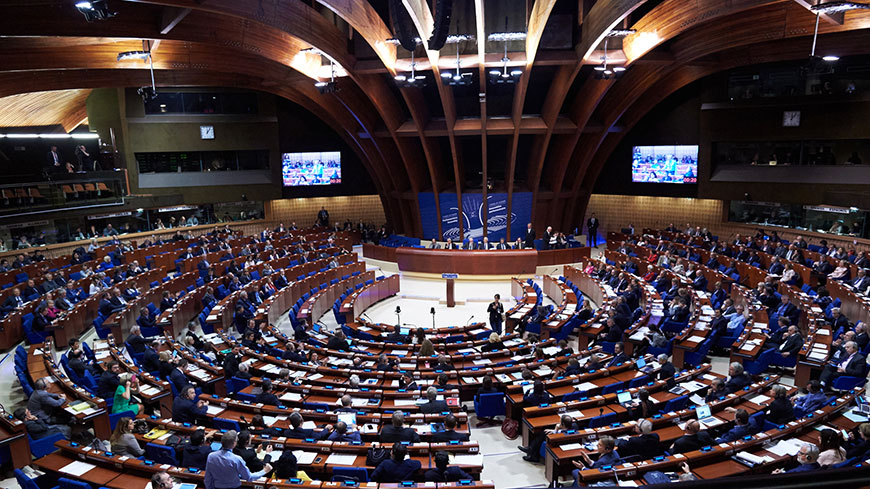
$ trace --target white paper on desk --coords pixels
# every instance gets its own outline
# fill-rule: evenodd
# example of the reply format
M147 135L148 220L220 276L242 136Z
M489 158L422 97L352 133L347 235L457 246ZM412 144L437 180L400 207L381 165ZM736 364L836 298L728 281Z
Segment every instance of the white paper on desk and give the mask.
M708 428L713 427L720 425L724 423L724 421L712 415L709 419L705 418L706 419L700 423L704 426Z
M820 329L815 332L816 335L825 336L826 336L830 335L830 331L827 329Z
M308 421L304 421L301 426L302 429L315 429L317 426L315 422L310 420Z
M267 426L271 426L275 424L276 422L281 421L286 421L288 418L288 416L268 416L264 415L263 418L264 422Z
M354 465L358 455L349 454L333 453L329 455L326 461L326 464L337 465Z
M516 371L518 372L513 372L510 374L514 379L518 380L522 379L522 372L520 371Z
M97 466L91 464L79 461L75 461L57 470L60 472L80 477Z
M462 377L463 382L467 384L474 384L482 382L482 376L481 378L469 377Z
M821 351L813 350L808 356L809 358L821 361L825 360L827 356L827 351Z
M352 398L352 399L351 403L352 407L359 407L368 405L368 398Z
M595 384L591 382L584 382L574 386L575 390L582 391L587 391L592 390L598 388L597 384Z
M317 380L323 377L323 375L319 373L315 373L315 374L308 376L308 379L314 381L312 380Z
M509 383L513 381L515 379L512 379L509 375L505 374L497 374L496 377L498 380L504 383Z
M574 443L570 444L562 445L560 448L565 451L576 450L585 448L583 447L585 446L581 443Z
M511 339L504 342L502 343L507 347L509 347L517 345L522 343L522 340L521 340L514 338L515 339Z
M312 452L306 452L302 450L294 450L293 453L297 460L297 463L301 465L310 465L315 459L318 453Z
M217 415L225 411L225 408L215 405L208 405L207 408L207 414L212 415Z
M417 403L417 401L413 399L395 399L394 401L394 405L397 406L415 406Z
M697 381L692 380L687 382L681 383L680 385L688 390L688 391L693 393L708 387L706 384L701 383Z
M629 339L635 341L641 341L644 337L646 332L639 330L631 335L630 335Z
M156 394L160 392L160 390L152 386L148 386L148 387L144 389L140 389L140 393L144 395L148 396Z
M526 358L526 356L520 355L515 355L511 357L511 360L516 362L525 360Z
M533 373L540 376L548 376L553 373L552 369L547 366L542 366L542 367L535 370L533 370Z
M478 466L483 466L483 454L477 453L479 454L457 454L453 456L453 464L461 465Z
M741 346L740 349L740 350L747 351L751 350L755 348L755 345L747 342L747 343Z
M97 408L96 410L94 407L90 407L86 409L79 412L86 416L97 412Z
M765 395L758 395L748 399L749 402L757 404L762 404L768 402L771 398Z
M560 351L560 348L557 346L553 346L551 347L547 347L543 348L543 351L545 355L550 356L554 355Z
M487 358L483 358L481 359L477 359L472 362L475 365L487 365L492 363L491 359Z
M407 370L413 370L417 367L416 363L399 363L398 365L400 369Z
M623 487L638 487L638 483L636 481L632 480L621 480L621 479L616 482L618 482L618 486Z
M367 332L372 330L373 329L367 326L360 326L357 328L361 331Z
M583 415L582 411L578 410L574 411L569 411L564 413L563 415L565 415L569 416L574 419L578 419L583 417Z
M777 455L782 456L788 455L793 456L797 454L804 443L803 441L795 439L790 439L788 440L780 440L775 446L764 448L768 451Z
M478 350L474 348L463 348L465 349L461 349L457 350L457 353L461 353L459 354L466 353L472 354L478 352Z
M164 434L157 438L157 440L164 441L170 438L173 434L174 433L171 432Z
M737 458L744 460L756 465L764 463L765 458L750 453L749 452L741 451L736 454Z
M685 341L699 343L704 341L705 338L701 336L695 336L692 336Z
M712 381L720 377L718 377L712 374L707 373L703 375L702 374L702 378Z
M698 405L702 405L706 404L705 400L700 396L696 394L692 394L689 399L693 404Z
M302 399L302 395L298 393L290 392L288 392L280 396L280 400L289 401L299 401Z
M264 460L266 455L271 455L271 461L277 461L281 456L283 451L278 450L274 450L268 453L266 450L256 451L257 456L260 460Z

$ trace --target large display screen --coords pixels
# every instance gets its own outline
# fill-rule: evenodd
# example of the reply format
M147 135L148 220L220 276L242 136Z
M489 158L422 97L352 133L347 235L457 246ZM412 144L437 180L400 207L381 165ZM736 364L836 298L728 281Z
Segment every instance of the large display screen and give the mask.
M668 145L666 146L637 146L633 147L632 172L632 182L643 183L663 183L692 184L697 183L697 171L698 145Z
M288 187L341 184L341 155L339 151L327 152L284 153L282 159L282 174L283 186Z

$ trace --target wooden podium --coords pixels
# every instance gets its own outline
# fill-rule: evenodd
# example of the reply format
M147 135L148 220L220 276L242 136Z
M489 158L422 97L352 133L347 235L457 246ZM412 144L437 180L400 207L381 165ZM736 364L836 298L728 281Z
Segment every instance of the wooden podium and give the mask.
M455 307L455 279L458 278L458 274L454 273L442 273L442 278L446 279L446 299L447 307Z

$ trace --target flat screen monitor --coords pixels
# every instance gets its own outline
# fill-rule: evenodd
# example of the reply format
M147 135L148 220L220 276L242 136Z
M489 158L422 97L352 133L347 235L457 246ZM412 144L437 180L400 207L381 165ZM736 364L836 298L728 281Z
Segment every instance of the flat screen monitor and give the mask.
M341 153L337 151L326 152L284 153L282 157L282 176L283 186L288 187L328 185L341 184Z
M691 184L697 183L697 175L698 145L668 145L664 146L633 146L632 171L632 182L639 183L658 183Z

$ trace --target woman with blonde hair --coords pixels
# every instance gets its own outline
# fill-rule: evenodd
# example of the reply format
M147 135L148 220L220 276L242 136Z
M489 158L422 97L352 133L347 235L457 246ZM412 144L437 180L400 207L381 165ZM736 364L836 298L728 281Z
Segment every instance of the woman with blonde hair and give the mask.
M134 421L128 417L122 417L118 422L113 433L110 438L111 449L114 454L121 455L127 455L137 457L144 455L145 450L141 448L133 432Z

